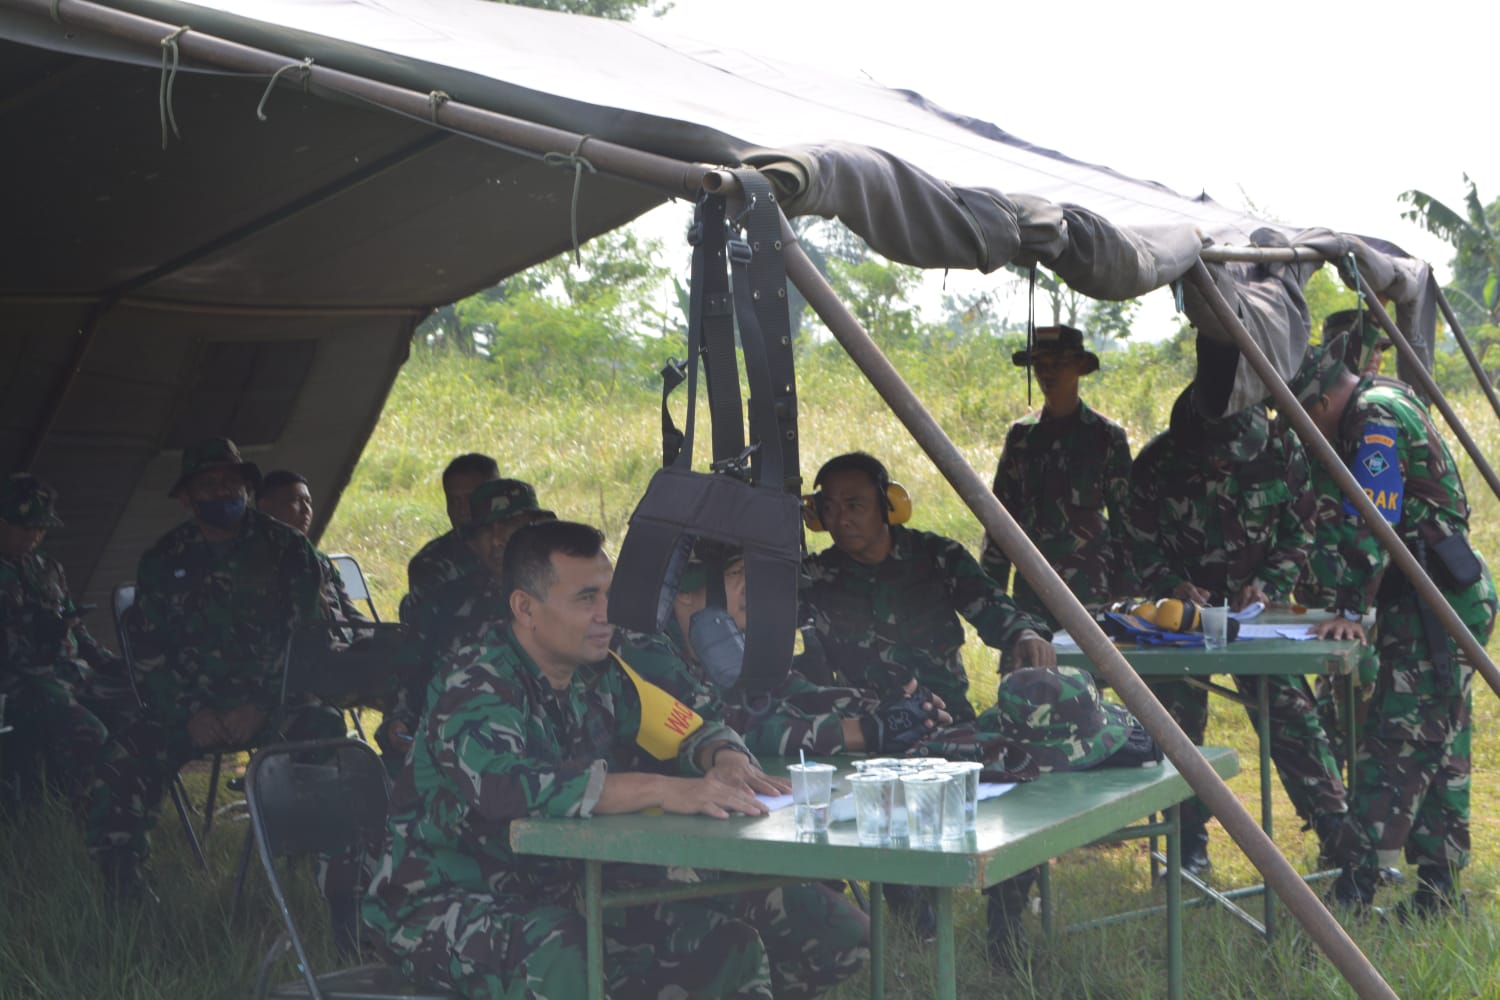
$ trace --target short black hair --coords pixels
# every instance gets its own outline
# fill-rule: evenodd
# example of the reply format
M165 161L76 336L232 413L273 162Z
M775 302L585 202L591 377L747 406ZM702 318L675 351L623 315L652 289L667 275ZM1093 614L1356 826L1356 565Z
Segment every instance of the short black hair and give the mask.
M878 492L883 492L890 484L890 477L886 468L878 459L864 452L850 452L832 458L825 462L815 476L814 487L821 487L827 478L844 471L858 471L869 477L876 487Z
M483 480L499 479L499 469L496 460L486 455L478 453L465 453L454 458L447 466L442 475L442 482L445 488L453 477L467 475L477 476Z
M291 470L283 469L277 469L265 475L260 481L255 491L257 500L275 491L294 484L299 484L310 487L309 481L301 474Z
M604 536L597 528L577 522L553 520L526 524L512 536L505 548L502 569L502 591L507 597L518 589L545 601L547 592L556 579L551 562L552 555L558 553L577 558L594 558L602 552Z

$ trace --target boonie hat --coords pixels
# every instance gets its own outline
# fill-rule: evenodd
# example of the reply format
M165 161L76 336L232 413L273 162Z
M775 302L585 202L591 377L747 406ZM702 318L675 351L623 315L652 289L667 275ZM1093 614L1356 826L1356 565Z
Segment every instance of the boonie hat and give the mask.
M1126 709L1101 700L1092 678L1075 667L1026 667L1006 675L999 684L996 707L1003 736L1027 746L1043 771L1083 770L1095 766L1125 746L1136 722Z
M0 486L0 518L13 525L30 528L39 527L61 527L64 523L55 515L56 492L40 478L30 473L23 472L10 474Z
M1097 355L1085 349L1083 335L1080 330L1066 325L1039 327L1034 330L1030 349L1013 352L1013 363L1020 368L1032 364L1037 354L1048 353L1075 354L1085 358L1088 363L1082 374L1088 374L1098 370L1101 364Z
M529 513L539 515L538 519L555 519L554 512L540 508L534 489L530 484L514 479L501 478L487 481L476 487L469 497L471 517L469 527L474 528L504 521Z
M252 492L259 486L260 472L257 465L243 460L234 442L225 437L209 437L184 448L180 476L169 491L168 496L175 498L195 476L211 470L228 467L236 468Z

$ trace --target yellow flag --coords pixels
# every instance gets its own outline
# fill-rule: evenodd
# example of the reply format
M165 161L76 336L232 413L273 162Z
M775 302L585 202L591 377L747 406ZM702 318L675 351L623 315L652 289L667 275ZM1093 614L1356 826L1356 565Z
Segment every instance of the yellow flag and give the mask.
M676 757L683 741L702 726L704 721L696 712L661 688L644 679L617 654L610 652L617 663L621 666L636 688L641 705L641 721L636 737L637 743L655 758L666 761Z

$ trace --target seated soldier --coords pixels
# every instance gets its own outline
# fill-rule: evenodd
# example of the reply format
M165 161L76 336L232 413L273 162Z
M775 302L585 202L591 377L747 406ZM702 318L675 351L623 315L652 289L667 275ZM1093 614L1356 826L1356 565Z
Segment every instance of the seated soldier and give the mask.
M937 726L952 722L935 695L918 695L915 679L895 696L882 702L855 689L817 686L793 668L775 690L751 697L737 688L745 647L743 633L747 625L745 562L737 552L730 555L723 568L723 607L710 606L706 564L698 556L707 544L699 542L681 579L665 634L671 655L660 656L661 644L656 637L621 633L626 657L639 672L700 712L722 712L725 722L741 734L752 751L765 756L796 756L798 752L821 755L870 752L903 754Z
M480 453L466 453L452 460L442 473L442 483L451 530L426 543L408 563L408 592L399 605L399 618L404 624L415 625L422 601L441 584L475 572L480 569L474 550L466 541L461 530L470 520L469 497L480 484L498 478L498 466L494 459Z
M644 736L642 688L610 650L614 630L606 619L612 570L597 529L575 523L551 521L525 527L509 541L503 563L510 621L482 624L434 679L411 755L394 788L387 852L364 900L364 918L408 976L474 997L516 996L579 997L585 995L585 918L566 901L576 890L571 862L515 855L508 846L508 821L530 816L585 818L652 809L714 817L765 814L755 794L785 791L786 783L765 777L736 733L721 723L694 715L685 737L653 730L652 753L676 763L682 777L618 769ZM613 996L772 997L773 965L798 964L807 941L789 939L786 957L768 955L769 943L738 914L747 910L743 897L639 906L607 914L605 957L606 994ZM861 935L841 951L845 965L806 973L784 996L810 996L854 972L867 950ZM783 926L792 905L758 907L768 927ZM825 934L845 924L807 913Z
M36 790L40 777L30 767L40 757L52 782L63 789L79 813L111 726L117 727L132 713L133 702L121 664L98 645L81 622L82 609L72 599L61 564L39 549L49 529L63 525L54 510L56 493L40 479L28 473L15 473L0 482L0 657L0 695L6 696L5 718L15 729L6 739L7 769L17 774L27 795Z
M256 509L306 536L311 527L314 511L308 481L298 472L281 469L265 474L256 491ZM341 622L366 622L370 619L360 611L350 597L339 572L327 555L320 550L315 549L322 576L321 590L327 618Z
M511 536L526 524L555 519L554 512L540 508L532 485L513 479L492 479L478 485L468 497L470 514L459 534L476 558L478 569L441 584L417 609L416 620L409 623L416 632L416 663L375 737L384 755L398 766L404 760L417 723L423 713L426 692L436 670L454 650L453 643L480 624L505 620L508 616L508 601L500 582L505 548Z
M227 438L209 438L184 449L181 476L168 493L193 515L160 539L141 559L138 570L139 629L131 635L144 705L141 716L118 734L99 769L89 803L89 846L111 890L130 897L144 890L141 867L148 854L147 830L154 823L165 787L183 763L216 748L245 748L276 740L341 737L346 731L339 711L313 701L281 706L280 683L286 648L297 622L322 621L321 575L315 552L304 536L246 505L260 474Z
M911 511L904 490L892 484L884 465L865 453L850 453L830 459L817 473L812 504L821 526L831 533L834 545L804 560L811 582L803 597L837 681L873 691L881 699L900 692L911 679L940 698L954 719L963 721L974 718L961 651L965 636L958 616L966 617L986 643L1006 653L1009 667L1054 665L1055 655L1046 626L1023 613L956 540L900 526ZM896 524L891 523L896 490L906 504Z

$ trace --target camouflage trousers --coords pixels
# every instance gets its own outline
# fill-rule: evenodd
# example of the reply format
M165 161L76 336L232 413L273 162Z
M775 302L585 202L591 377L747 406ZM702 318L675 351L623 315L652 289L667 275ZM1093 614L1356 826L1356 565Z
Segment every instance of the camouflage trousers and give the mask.
M804 885L767 892L658 904L606 911L604 951L606 994L622 1000L641 998L798 998L815 996L853 974L868 956L868 923L840 894L819 885ZM531 905L455 890L409 910L386 940L405 973L417 981L435 983L480 1000L583 997L586 993L585 919L576 909L561 905Z
M86 809L86 836L91 856L110 867L124 866L137 872L149 853L149 831L155 825L165 790L183 765L210 752L193 746L188 736L185 723L165 724L153 715L142 715L125 727L107 745L88 794ZM342 737L348 732L341 712L319 704L305 704L278 711L243 750L275 742Z
M107 744L108 731L105 723L84 703L72 685L55 676L30 676L20 678L8 692L4 718L15 730L4 737L5 771L20 778L23 797L30 798L40 790L44 772L50 784L60 787L81 814L95 770ZM40 762L45 772L34 766Z
M1383 602L1377 611L1379 671L1356 754L1356 782L1349 815L1337 843L1344 862L1356 866L1395 864L1403 850L1409 863L1458 870L1467 864L1470 848L1470 812L1472 669L1461 660L1452 638L1446 639L1450 663L1442 671L1434 668L1415 594L1409 591L1393 601ZM1491 590L1478 602L1489 617L1471 630L1482 643L1487 640L1493 623L1494 599Z
M1270 756L1298 816L1310 824L1322 815L1343 814L1347 806L1346 791L1340 768L1320 722L1310 686L1303 676L1268 676L1267 681L1271 739ZM1208 692L1185 681L1149 681L1149 686L1195 745L1203 745L1208 717ZM1210 813L1196 796L1184 803L1181 814L1184 831L1202 828ZM1257 698L1258 677L1235 675L1233 680L1242 697ZM1258 725L1258 713L1247 705L1246 710L1252 724Z
M1342 769L1347 763L1347 746L1351 723L1347 717L1348 687L1354 683L1356 732L1365 726L1374 684L1378 674L1379 657L1371 630L1371 641L1361 649L1354 677L1321 674L1314 677L1312 690L1320 723L1329 740L1335 759Z

